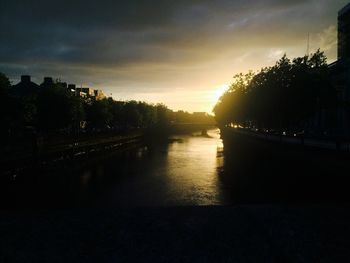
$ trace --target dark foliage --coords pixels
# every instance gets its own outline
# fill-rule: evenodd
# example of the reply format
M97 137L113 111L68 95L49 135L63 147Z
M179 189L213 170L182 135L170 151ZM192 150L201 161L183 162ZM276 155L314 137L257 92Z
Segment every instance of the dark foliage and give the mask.
M306 56L293 59L292 62L285 54L274 66L261 69L257 74L250 72L247 74L239 74L234 77L234 81L228 90L222 96L214 109L215 115L218 122L221 126L230 125L238 125L246 127L251 127L273 129L279 130L298 129L307 129L310 124L317 114L327 111L330 112L335 108L337 101L336 89L332 86L327 64L326 59L323 52L318 51L310 56ZM331 127L331 118L328 123Z
M196 114L191 114L183 111L175 112L168 109L164 104L151 104L139 101L116 101L111 98L97 99L93 96L81 97L58 81L48 81L39 86L32 82L22 83L12 86L7 78L4 74L0 73L0 89L1 103L0 107L1 115L1 132L4 134L17 133L24 129L29 129L38 133L45 134L52 133L76 134L80 131L90 132L111 131L125 131L131 129L142 129L146 128L163 129L173 123L194 123L198 122L207 123L213 123L213 117L205 114L200 115Z

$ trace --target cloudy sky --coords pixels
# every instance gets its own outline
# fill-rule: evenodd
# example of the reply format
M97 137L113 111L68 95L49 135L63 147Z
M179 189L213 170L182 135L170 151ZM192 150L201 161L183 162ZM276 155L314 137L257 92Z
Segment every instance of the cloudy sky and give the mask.
M347 0L190 0L123 1L113 0L85 1L63 0L59 1L43 0L0 0L0 71L8 75L15 84L22 74L31 74L35 82L40 82L44 76L54 76L70 83L102 89L107 94L117 99L127 100L132 99L164 103L174 110L201 111L210 112L220 94L231 81L234 74L253 70L272 64L286 52L289 57L301 56L306 53L308 32L310 36L310 51L320 48L326 52L330 62L336 60L337 11L349 2Z

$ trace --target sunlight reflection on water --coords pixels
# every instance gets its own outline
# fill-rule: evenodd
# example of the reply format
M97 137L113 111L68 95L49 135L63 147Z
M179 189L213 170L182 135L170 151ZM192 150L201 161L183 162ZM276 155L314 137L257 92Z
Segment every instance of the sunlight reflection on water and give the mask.
M103 192L94 202L97 205L104 204L109 206L118 205L156 205L166 206L173 205L213 205L222 204L221 195L220 184L218 176L218 172L223 163L223 158L222 153L223 145L220 136L219 130L209 130L207 138L198 134L190 135L184 135L173 137L174 141L167 145L142 147L136 150L135 154L129 153L121 158L123 160L113 160L113 162L101 164L106 175L111 174L115 175L116 180L112 180Z

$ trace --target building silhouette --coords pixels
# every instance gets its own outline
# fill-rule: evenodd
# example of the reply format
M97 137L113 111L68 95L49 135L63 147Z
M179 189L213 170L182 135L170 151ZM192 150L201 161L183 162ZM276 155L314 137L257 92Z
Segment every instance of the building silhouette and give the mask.
M75 92L76 88L76 85L74 84L68 84L68 89L73 92Z
M32 97L39 93L40 87L40 86L35 83L31 81L31 76L27 75L22 75L21 77L21 81L15 85L12 86L11 93L16 97L22 98L27 97Z
M76 87L75 90L75 94L78 96L86 98L88 97L93 98L97 100L101 100L105 98L106 98L102 90L97 90L92 88L86 87Z
M101 100L105 98L106 98L106 97L102 90L94 90L94 96L96 100Z
M338 16L338 60L349 60L350 56L350 3L343 8L339 11Z
M15 85L13 85L11 91L12 95L17 97L24 98L34 97L38 95L40 91L57 85L62 88L67 89L75 95L84 98L91 98L97 100L101 100L106 98L102 90L98 90L91 88L84 88L86 87L77 88L75 84L68 84L59 80L54 81L52 77L44 77L43 82L39 85L31 81L31 76L27 75L21 75L21 81Z
M39 85L43 88L48 88L53 86L54 84L53 78L51 77L44 77L43 83L42 83Z
M338 102L339 100L337 111L337 131L338 135L348 137L350 130L350 107L349 109L350 101L350 2L338 12L338 48L337 61L329 65L332 77L332 81L336 88L338 93Z

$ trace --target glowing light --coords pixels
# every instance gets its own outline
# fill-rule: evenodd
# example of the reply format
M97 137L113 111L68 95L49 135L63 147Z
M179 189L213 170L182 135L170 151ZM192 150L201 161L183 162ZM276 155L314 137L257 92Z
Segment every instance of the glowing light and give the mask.
M213 101L217 102L224 93L229 87L229 84L223 84L218 86L213 90L212 95Z

